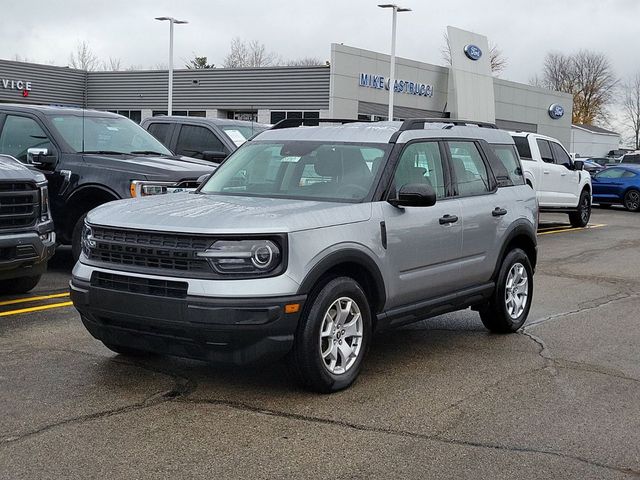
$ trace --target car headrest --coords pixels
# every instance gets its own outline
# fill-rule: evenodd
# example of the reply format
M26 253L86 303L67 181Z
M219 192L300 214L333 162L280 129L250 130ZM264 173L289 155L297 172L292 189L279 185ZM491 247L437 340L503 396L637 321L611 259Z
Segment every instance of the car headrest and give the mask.
M314 165L314 169L317 174L321 176L332 177L338 177L342 172L341 152L332 147L325 147L317 150L316 153L316 157Z

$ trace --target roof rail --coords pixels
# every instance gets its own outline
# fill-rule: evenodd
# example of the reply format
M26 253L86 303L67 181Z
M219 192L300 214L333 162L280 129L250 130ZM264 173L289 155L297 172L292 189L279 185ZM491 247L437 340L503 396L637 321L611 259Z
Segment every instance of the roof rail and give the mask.
M400 132L408 130L418 130L423 129L425 124L430 123L440 123L451 124L455 126L465 126L472 125L484 128L498 129L498 128L494 123L474 121L445 118L416 118L414 119L408 119L404 121L399 130Z
M338 123L342 124L358 122L372 122L369 120L347 119L314 118L288 118L280 121L271 127L271 130L276 129L290 128L294 127L298 127L302 126L306 124L311 124L307 126L316 126L320 123Z

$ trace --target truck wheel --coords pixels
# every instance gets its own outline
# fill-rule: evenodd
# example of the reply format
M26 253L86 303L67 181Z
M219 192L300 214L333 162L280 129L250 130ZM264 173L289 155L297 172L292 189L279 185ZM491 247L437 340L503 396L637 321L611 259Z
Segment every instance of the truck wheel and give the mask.
M624 197L624 205L627 210L634 212L640 211L640 192L634 189L630 189L632 190L627 191Z
M82 232L85 219L88 213L84 213L76 222L73 229L72 236L72 257L75 263L77 262L80 256L82 249Z
M350 386L358 376L368 345L371 333L371 315L368 299L358 283L349 277L339 277L330 281L309 299L310 303L305 308L297 330L292 351L289 356L289 362L293 372L303 386L311 390L323 393L329 393L341 390Z
M0 291L7 294L19 294L26 293L30 291L37 286L41 278L41 275L35 275L37 276L22 277L8 280L4 280L0 282Z
M510 251L504 259L498 275L495 291L492 297L479 311L481 319L486 328L495 333L512 333L517 331L525 322L529 312L533 295L533 273L529 259L523 250L517 248Z
M579 203L576 211L569 214L570 223L574 227L586 227L589 221L591 213L591 202L589 193L587 190L583 190L580 196Z

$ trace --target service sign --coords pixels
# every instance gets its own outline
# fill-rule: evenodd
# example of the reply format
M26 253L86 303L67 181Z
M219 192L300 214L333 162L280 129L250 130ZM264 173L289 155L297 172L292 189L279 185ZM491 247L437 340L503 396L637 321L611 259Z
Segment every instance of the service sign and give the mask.
M433 97L434 90L432 85L405 80L397 79L394 82L394 92L427 97ZM365 73L359 73L359 86L364 87L389 90L390 86L390 80L381 75L377 75Z
M32 88L32 82L30 81L17 80L13 79L0 78L0 87L5 90L14 90L21 91L23 96L27 97Z

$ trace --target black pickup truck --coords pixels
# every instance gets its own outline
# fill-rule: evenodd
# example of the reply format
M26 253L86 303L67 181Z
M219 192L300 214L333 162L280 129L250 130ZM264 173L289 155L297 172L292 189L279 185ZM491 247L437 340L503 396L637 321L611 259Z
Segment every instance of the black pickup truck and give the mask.
M52 214L59 243L72 244L74 258L78 258L81 248L81 234L84 217L89 210L112 200L188 190L197 187L199 178L212 172L214 168L211 163L191 158L175 156L148 132L127 118L113 113L64 107L0 104L0 154L7 154L40 170L48 179Z
M0 155L0 295L5 294L24 293L34 288L45 270L49 259L54 254L55 244L55 235L48 202L47 182L43 174L33 171L21 164L13 157Z

